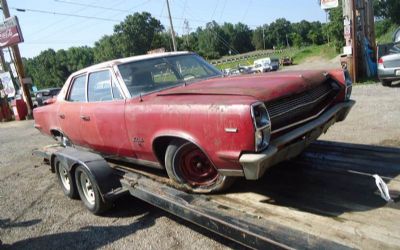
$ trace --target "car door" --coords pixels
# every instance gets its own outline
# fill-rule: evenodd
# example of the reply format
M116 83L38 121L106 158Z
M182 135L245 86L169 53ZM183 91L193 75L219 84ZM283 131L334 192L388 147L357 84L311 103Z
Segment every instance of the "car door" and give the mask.
M120 90L118 82L114 79L111 69L103 69L89 73L88 78L87 90L88 102L82 104L81 113L80 132L84 141L85 145L98 151L106 154L124 156L131 156L131 149L129 139L126 132L125 118L124 114L125 104L125 100Z
M81 75L77 76L72 79L64 101L60 105L58 112L58 117L61 129L64 134L73 144L77 145L81 145L83 142L80 132L79 128L81 107L82 103L86 103L86 73Z

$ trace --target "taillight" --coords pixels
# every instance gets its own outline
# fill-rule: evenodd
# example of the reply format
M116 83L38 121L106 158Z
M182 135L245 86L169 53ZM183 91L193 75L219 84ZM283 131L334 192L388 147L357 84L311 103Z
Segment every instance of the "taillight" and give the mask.
M379 58L378 63L379 64L383 64L384 62L382 58Z

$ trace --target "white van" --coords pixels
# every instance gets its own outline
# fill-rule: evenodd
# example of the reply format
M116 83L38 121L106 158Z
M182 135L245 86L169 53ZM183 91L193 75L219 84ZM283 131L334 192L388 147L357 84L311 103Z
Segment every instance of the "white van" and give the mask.
M264 72L272 70L278 70L279 68L279 60L278 58L274 58L266 57L267 58L262 58L254 61L254 66L252 66L256 69L257 68L264 68L265 70L261 72ZM268 69L270 70L267 70Z

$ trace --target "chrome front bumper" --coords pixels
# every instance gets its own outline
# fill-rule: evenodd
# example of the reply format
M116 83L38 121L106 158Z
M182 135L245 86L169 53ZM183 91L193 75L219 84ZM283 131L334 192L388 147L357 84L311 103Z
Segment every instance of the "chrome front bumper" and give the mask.
M295 157L301 153L311 142L316 140L321 134L326 132L330 126L336 122L344 120L355 103L356 102L351 100L349 101L337 104L326 111L317 118L307 123L302 126L280 136L271 141L267 149L259 153L248 153L241 155L239 161L243 168L245 178L249 180L255 180L260 178L268 168L278 163Z

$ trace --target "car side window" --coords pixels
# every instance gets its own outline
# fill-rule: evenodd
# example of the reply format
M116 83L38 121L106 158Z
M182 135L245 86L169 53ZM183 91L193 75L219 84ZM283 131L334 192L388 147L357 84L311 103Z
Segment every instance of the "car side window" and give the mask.
M72 86L70 90L69 96L68 96L67 100L73 102L84 102L86 101L85 90L86 75L80 75L82 76L76 77L73 81Z
M116 100L122 100L123 98L123 97L118 87L117 86L115 81L112 81L112 86L113 98Z
M102 71L94 72L89 74L88 85L88 101L91 102L108 101L113 100L112 92L111 87L111 78L110 71L108 70L104 70Z

